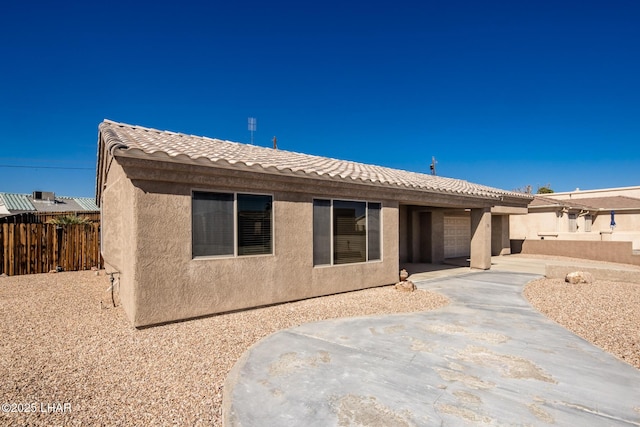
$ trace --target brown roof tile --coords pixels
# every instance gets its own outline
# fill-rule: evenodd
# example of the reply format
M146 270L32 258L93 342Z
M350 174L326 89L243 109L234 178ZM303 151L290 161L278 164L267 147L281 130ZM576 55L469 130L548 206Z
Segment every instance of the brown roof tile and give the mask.
M354 180L384 186L394 186L414 189L495 199L505 196L527 200L532 196L471 183L463 180L435 176L385 167L323 157L209 138L152 129L104 120L98 127L108 150L124 150L133 154L139 154L157 158L170 158L187 163L209 164L229 168L257 170L268 173L302 175L334 180Z

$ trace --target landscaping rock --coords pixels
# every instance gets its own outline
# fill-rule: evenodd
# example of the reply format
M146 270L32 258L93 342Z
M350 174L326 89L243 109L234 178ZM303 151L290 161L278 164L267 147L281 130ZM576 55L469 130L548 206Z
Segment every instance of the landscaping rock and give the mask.
M594 280L592 274L588 272L578 271L566 274L565 281L571 284L589 283L593 283Z
M416 286L413 282L408 280L405 280L400 282L395 285L395 289L402 292L412 292L416 290Z

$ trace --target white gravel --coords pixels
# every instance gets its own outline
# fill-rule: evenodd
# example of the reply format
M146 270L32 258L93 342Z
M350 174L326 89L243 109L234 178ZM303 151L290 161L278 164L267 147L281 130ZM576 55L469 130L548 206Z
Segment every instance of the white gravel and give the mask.
M110 305L109 281L103 272L70 272L65 273L7 277L0 277L0 404L0 425L88 425L155 425L221 425L222 387L228 372L246 349L262 338L278 330L329 318L430 310L448 304L446 297L424 291L404 293L385 287L308 300L137 330L130 325L121 308L102 308L100 304ZM4 412L5 409L28 410L36 412Z

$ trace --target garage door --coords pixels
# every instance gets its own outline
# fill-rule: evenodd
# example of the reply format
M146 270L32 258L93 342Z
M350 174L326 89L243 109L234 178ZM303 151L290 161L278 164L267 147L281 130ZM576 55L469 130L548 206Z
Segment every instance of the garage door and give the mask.
M470 256L470 217L444 217L444 258L450 258Z

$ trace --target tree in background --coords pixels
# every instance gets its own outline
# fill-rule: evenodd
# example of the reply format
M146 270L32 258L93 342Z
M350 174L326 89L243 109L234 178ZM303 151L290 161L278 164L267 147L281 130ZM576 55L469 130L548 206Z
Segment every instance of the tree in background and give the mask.
M532 194L532 187L531 185L527 185L523 187L518 187L513 190L514 192L526 194Z
M547 186L539 186L537 190L536 194L550 194L555 192L553 191L555 190L551 189L550 184L545 185Z
M48 221L49 224L62 225L89 225L93 223L87 218L83 216L69 215L63 215L52 219Z
M536 193L537 194L549 194L554 193L554 192L553 188L552 190L550 184L548 184L544 186L538 186ZM527 185L522 187L518 187L513 190L515 192L526 194L532 194L533 192L532 187L531 185Z

